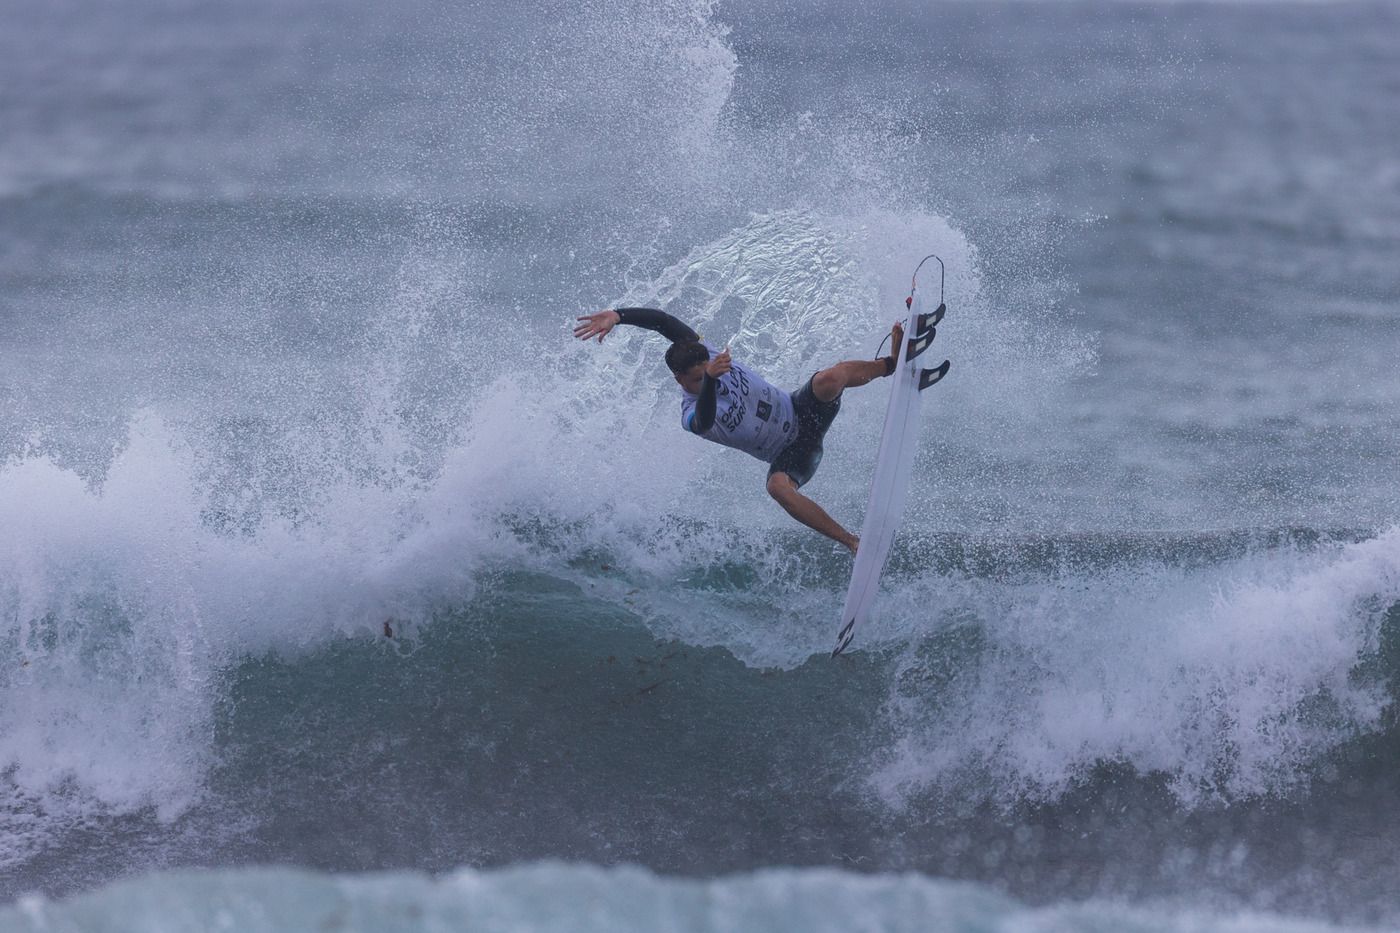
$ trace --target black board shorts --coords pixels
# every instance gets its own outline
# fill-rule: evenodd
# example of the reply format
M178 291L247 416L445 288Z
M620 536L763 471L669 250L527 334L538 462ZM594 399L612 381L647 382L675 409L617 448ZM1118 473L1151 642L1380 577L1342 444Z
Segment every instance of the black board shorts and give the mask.
M791 396L798 430L797 438L783 449L772 462L768 473L770 477L776 473L786 473L799 488L811 479L822 459L824 436L840 409L840 395L828 402L818 400L812 389L812 378Z

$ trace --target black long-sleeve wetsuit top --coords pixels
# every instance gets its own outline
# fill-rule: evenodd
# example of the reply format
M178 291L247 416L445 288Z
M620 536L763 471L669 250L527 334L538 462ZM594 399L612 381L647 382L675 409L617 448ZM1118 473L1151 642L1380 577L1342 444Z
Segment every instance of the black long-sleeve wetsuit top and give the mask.
M705 375L698 396L685 392L682 402L682 425L686 430L711 440L746 452L765 462L771 462L798 434L790 396L738 362L732 362L731 371L718 379ZM699 335L681 321L660 310L645 308L618 308L619 322L658 332L671 341L699 341Z

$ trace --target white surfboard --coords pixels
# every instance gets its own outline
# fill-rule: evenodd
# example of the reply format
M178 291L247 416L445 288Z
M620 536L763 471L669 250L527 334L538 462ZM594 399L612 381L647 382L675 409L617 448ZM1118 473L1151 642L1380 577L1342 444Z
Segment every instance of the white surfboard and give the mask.
M906 305L908 314L904 321L905 339L891 380L893 384L877 455L871 491L833 657L845 650L854 638L855 629L867 619L902 516L917 445L921 391L942 379L951 364L947 361L934 368L920 368L919 358L936 336L936 326L947 311L943 301L943 261L936 256L928 256L916 267ZM940 267L940 302L935 312L924 314L917 284L918 271L929 257L937 260Z

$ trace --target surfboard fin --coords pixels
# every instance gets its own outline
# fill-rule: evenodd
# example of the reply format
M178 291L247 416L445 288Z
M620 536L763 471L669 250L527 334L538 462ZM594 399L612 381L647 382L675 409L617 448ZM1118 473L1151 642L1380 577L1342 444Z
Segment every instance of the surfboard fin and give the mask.
M923 369L920 371L919 386L919 390L925 389L940 381L948 372L950 368L950 361L946 360L940 366L930 369Z
M935 328L930 327L925 330L921 330L911 339L907 343L906 360L912 360L919 356L931 343L936 335Z
M908 341L906 359L913 360L929 346L936 336L936 325L941 322L946 312L946 304L941 304L934 312L917 315L915 332L912 338Z
M932 330L941 322L946 312L946 304L940 304L936 310L930 313L920 314L917 321L916 334L921 335L926 331Z

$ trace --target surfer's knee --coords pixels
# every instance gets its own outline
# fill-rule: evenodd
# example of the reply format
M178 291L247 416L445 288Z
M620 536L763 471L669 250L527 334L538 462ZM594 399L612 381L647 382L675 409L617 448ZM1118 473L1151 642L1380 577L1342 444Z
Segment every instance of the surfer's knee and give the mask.
M766 489L770 496L781 503L789 499L797 490L797 485L788 474L781 472L775 472L767 477Z
M838 363L815 374L812 380L812 391L819 401L829 402L839 397L846 388L854 388L866 385L873 379L886 375L884 358L875 361L857 360L849 360Z
M811 378L812 392L820 402L829 402L837 398L848 384L847 374L841 370L846 364L842 363L819 371Z

